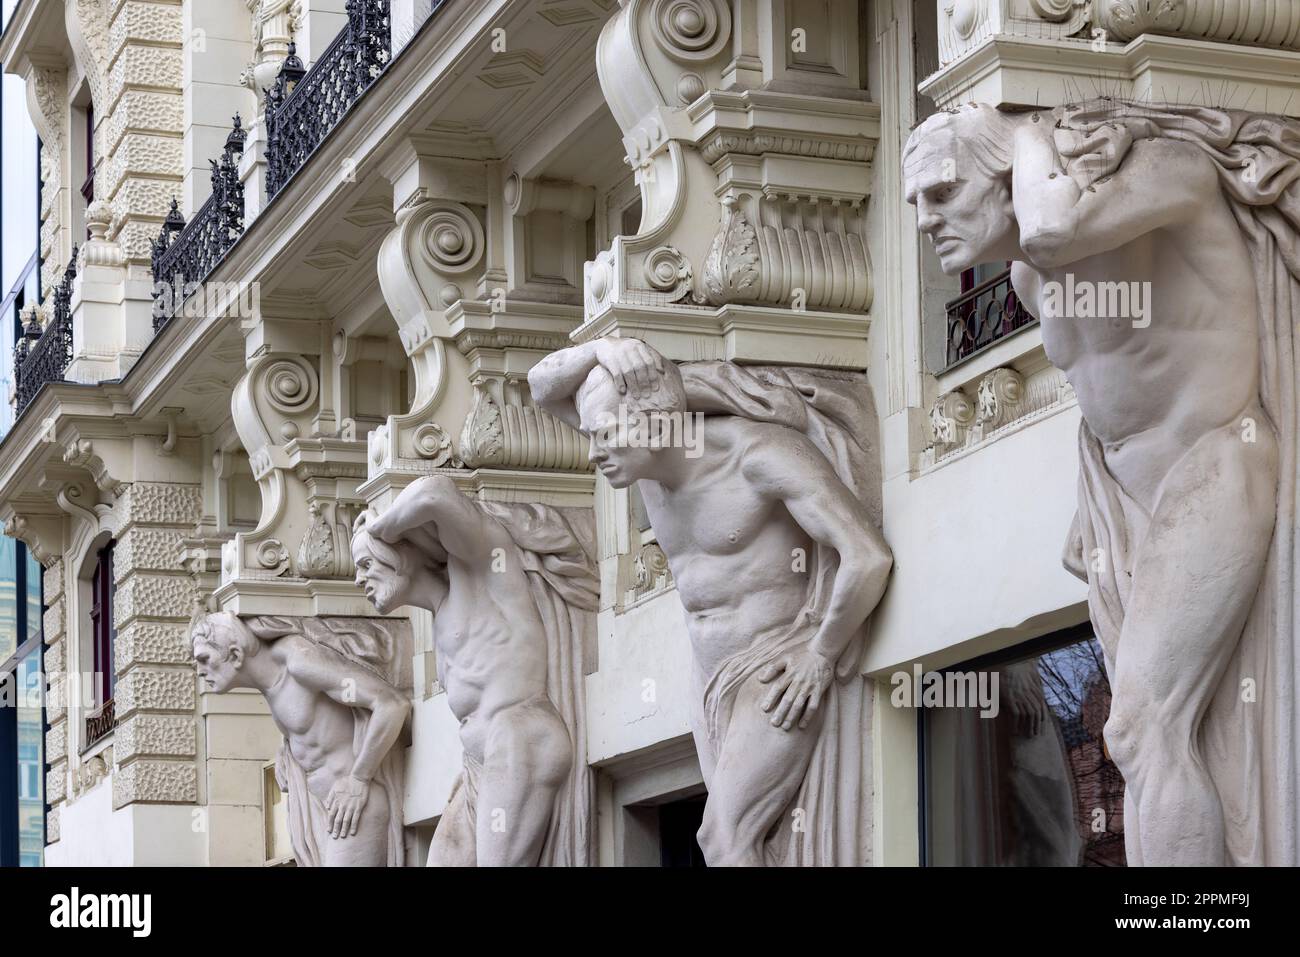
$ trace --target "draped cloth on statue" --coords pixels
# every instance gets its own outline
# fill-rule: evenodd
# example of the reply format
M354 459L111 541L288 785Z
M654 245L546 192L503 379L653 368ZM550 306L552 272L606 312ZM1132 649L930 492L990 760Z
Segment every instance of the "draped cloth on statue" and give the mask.
M504 527L517 547L547 640L547 694L568 729L573 755L571 770L556 799L540 861L541 866L587 866L595 863L594 832L595 775L586 760L586 724L584 679L594 655L595 617L599 603L599 579L594 549L595 535L594 515L589 509L563 508L542 505L480 502L478 506ZM477 783L482 767L468 754L438 828L453 827L458 833L457 843L472 860L474 844Z
M699 362L680 365L690 412L728 415L787 426L807 436L829 461L841 481L850 489L877 528L881 525L880 479L876 442L877 425L868 379L861 373L778 367L743 367L727 362ZM864 625L837 662L836 677L822 703L823 725L807 771L790 809L802 809L803 829L792 827L787 813L769 836L765 850L769 864L791 866L857 866L869 863L869 796L871 787L870 724L871 700L867 683L859 672L867 631ZM745 681L772 661L811 642L825 612L839 560L834 550L819 545L809 560L809 588L805 606L794 621L758 635L747 649L724 662L716 674L707 677L704 692L705 724L715 754L721 752L738 691Z
M1109 101L1098 106L1062 113L1062 127L1087 133L1109 122L1137 125L1139 135L1162 136L1194 144L1209 156L1252 259L1257 289L1261 359L1260 400L1279 437L1279 475L1276 523L1262 580L1236 649L1223 674L1201 727L1201 753L1225 811L1226 860L1237 865L1300 865L1297 849L1297 662L1297 521L1298 504L1297 331L1300 327L1300 120L1197 107L1158 107ZM1099 547L1110 557L1105 570L1088 572L1090 615L1112 668L1128 602L1133 555L1151 519L1122 489L1107 470L1098 442L1084 423L1080 433L1079 513L1067 551L1067 564L1076 566Z
M270 640L295 633L375 674L409 699L413 691L412 670L413 647L405 633L388 628L382 619L360 620L353 618L284 618L262 617L249 623L261 639ZM292 756L287 742L282 743L276 759L276 778L286 797L291 844L298 866L323 866L322 849L331 838L328 817L323 802L308 789L306 772ZM380 765L371 783L383 793L373 794L363 814L378 805L377 798L386 803L388 815L387 866L404 866L403 815L405 749L399 740ZM354 723L353 752L360 750L371 715L367 709L353 708Z

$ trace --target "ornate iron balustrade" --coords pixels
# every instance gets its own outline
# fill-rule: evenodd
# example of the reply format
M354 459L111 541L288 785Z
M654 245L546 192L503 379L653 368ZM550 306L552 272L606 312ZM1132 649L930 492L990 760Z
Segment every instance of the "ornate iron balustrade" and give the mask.
M114 731L117 725L115 713L115 704L113 699L109 699L96 711L86 716L84 742L82 750L88 749Z
M158 330L180 309L192 288L208 276L240 237L244 229L244 190L239 177L237 157L242 154L246 137L240 116L236 114L219 162L211 159L211 195L187 225L174 197L158 238L154 242L152 253L152 269L155 285L154 329Z
M947 324L947 366L952 366L1013 332L1037 321L1021 304L1012 287L1009 268L946 304Z
M16 412L19 416L31 402L46 382L61 381L73 355L72 321L71 310L72 285L77 273L78 248L74 244L69 262L53 296L53 315L43 330L37 312L33 312L15 349L15 378Z
M346 0L347 25L311 67L306 71L293 43L275 84L266 93L265 118L267 134L267 200L273 199L305 163L353 105L377 79L391 59L390 0Z

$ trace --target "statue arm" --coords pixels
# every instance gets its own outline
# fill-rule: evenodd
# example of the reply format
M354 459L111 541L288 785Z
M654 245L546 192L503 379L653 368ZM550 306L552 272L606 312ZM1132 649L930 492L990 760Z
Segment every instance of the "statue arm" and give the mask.
M1105 126L1086 136L1067 129L1060 137L1071 144L1060 153L1051 123L1026 121L1016 127L1012 176L1012 195L1022 251L1035 268L1054 268L1118 248L1150 232L1190 220L1202 208L1207 192L1218 189L1217 177L1208 159L1193 147L1163 138L1133 143L1130 128L1122 123ZM1094 183L1082 188L1071 173ZM1099 185L1098 175L1111 177Z
M290 675L301 684L349 707L362 708L372 713L364 737L355 754L351 776L358 781L367 783L371 781L398 738L412 706L401 693L368 670L352 663L341 656L309 644L305 649L294 654L287 665Z
M575 395L593 369L600 365L608 371L621 392L631 391L637 396L652 389L655 372L662 373L664 359L646 344L635 338L606 337L576 346L555 351L540 360L529 372L528 380L533 399L543 409L576 429L580 429L580 417L575 404Z
M502 543L504 532L474 501L460 491L448 475L434 475L420 478L404 489L385 512L367 526L368 530L382 540L393 543L404 539L424 548L426 542L436 542L445 554L464 561L479 561L489 554L492 548Z
M746 455L743 468L748 479L766 496L781 501L796 523L816 542L837 552L839 560L831 594L819 629L810 646L833 666L852 638L882 598L893 561L891 551L867 517L860 502L841 481L819 450L804 435L786 427L772 426L780 430L771 441L760 442Z

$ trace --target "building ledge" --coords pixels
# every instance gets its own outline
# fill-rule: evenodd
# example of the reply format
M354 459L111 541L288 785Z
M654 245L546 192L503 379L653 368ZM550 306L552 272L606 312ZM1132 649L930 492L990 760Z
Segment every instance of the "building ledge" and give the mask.
M918 89L943 109L971 102L1048 108L1105 96L1151 102L1254 110L1300 117L1300 52L1148 34L1141 35L1126 44L1101 44L1085 39L1052 39L995 34L920 83Z

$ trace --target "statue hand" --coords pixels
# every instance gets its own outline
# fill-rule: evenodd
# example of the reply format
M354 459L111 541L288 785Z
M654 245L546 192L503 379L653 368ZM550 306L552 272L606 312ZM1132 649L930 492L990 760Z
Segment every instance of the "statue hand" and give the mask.
M819 708L823 696L834 677L834 663L811 648L806 648L801 651L786 655L762 669L756 677L763 683L773 683L761 706L763 713L772 712L771 725L789 731L797 721L800 728L806 728Z
M370 782L360 780L351 776L337 779L325 801L329 832L336 839L356 835L358 831L361 813L367 803L371 786Z
M436 520L442 507L444 496L450 493L459 495L452 480L444 475L422 476L400 492L390 507L366 525L367 532L378 539L392 544L398 542L411 530Z
M595 353L597 361L610 374L621 394L630 390L633 396L641 396L658 389L660 377L664 371L663 358L640 339L607 337L596 340Z

